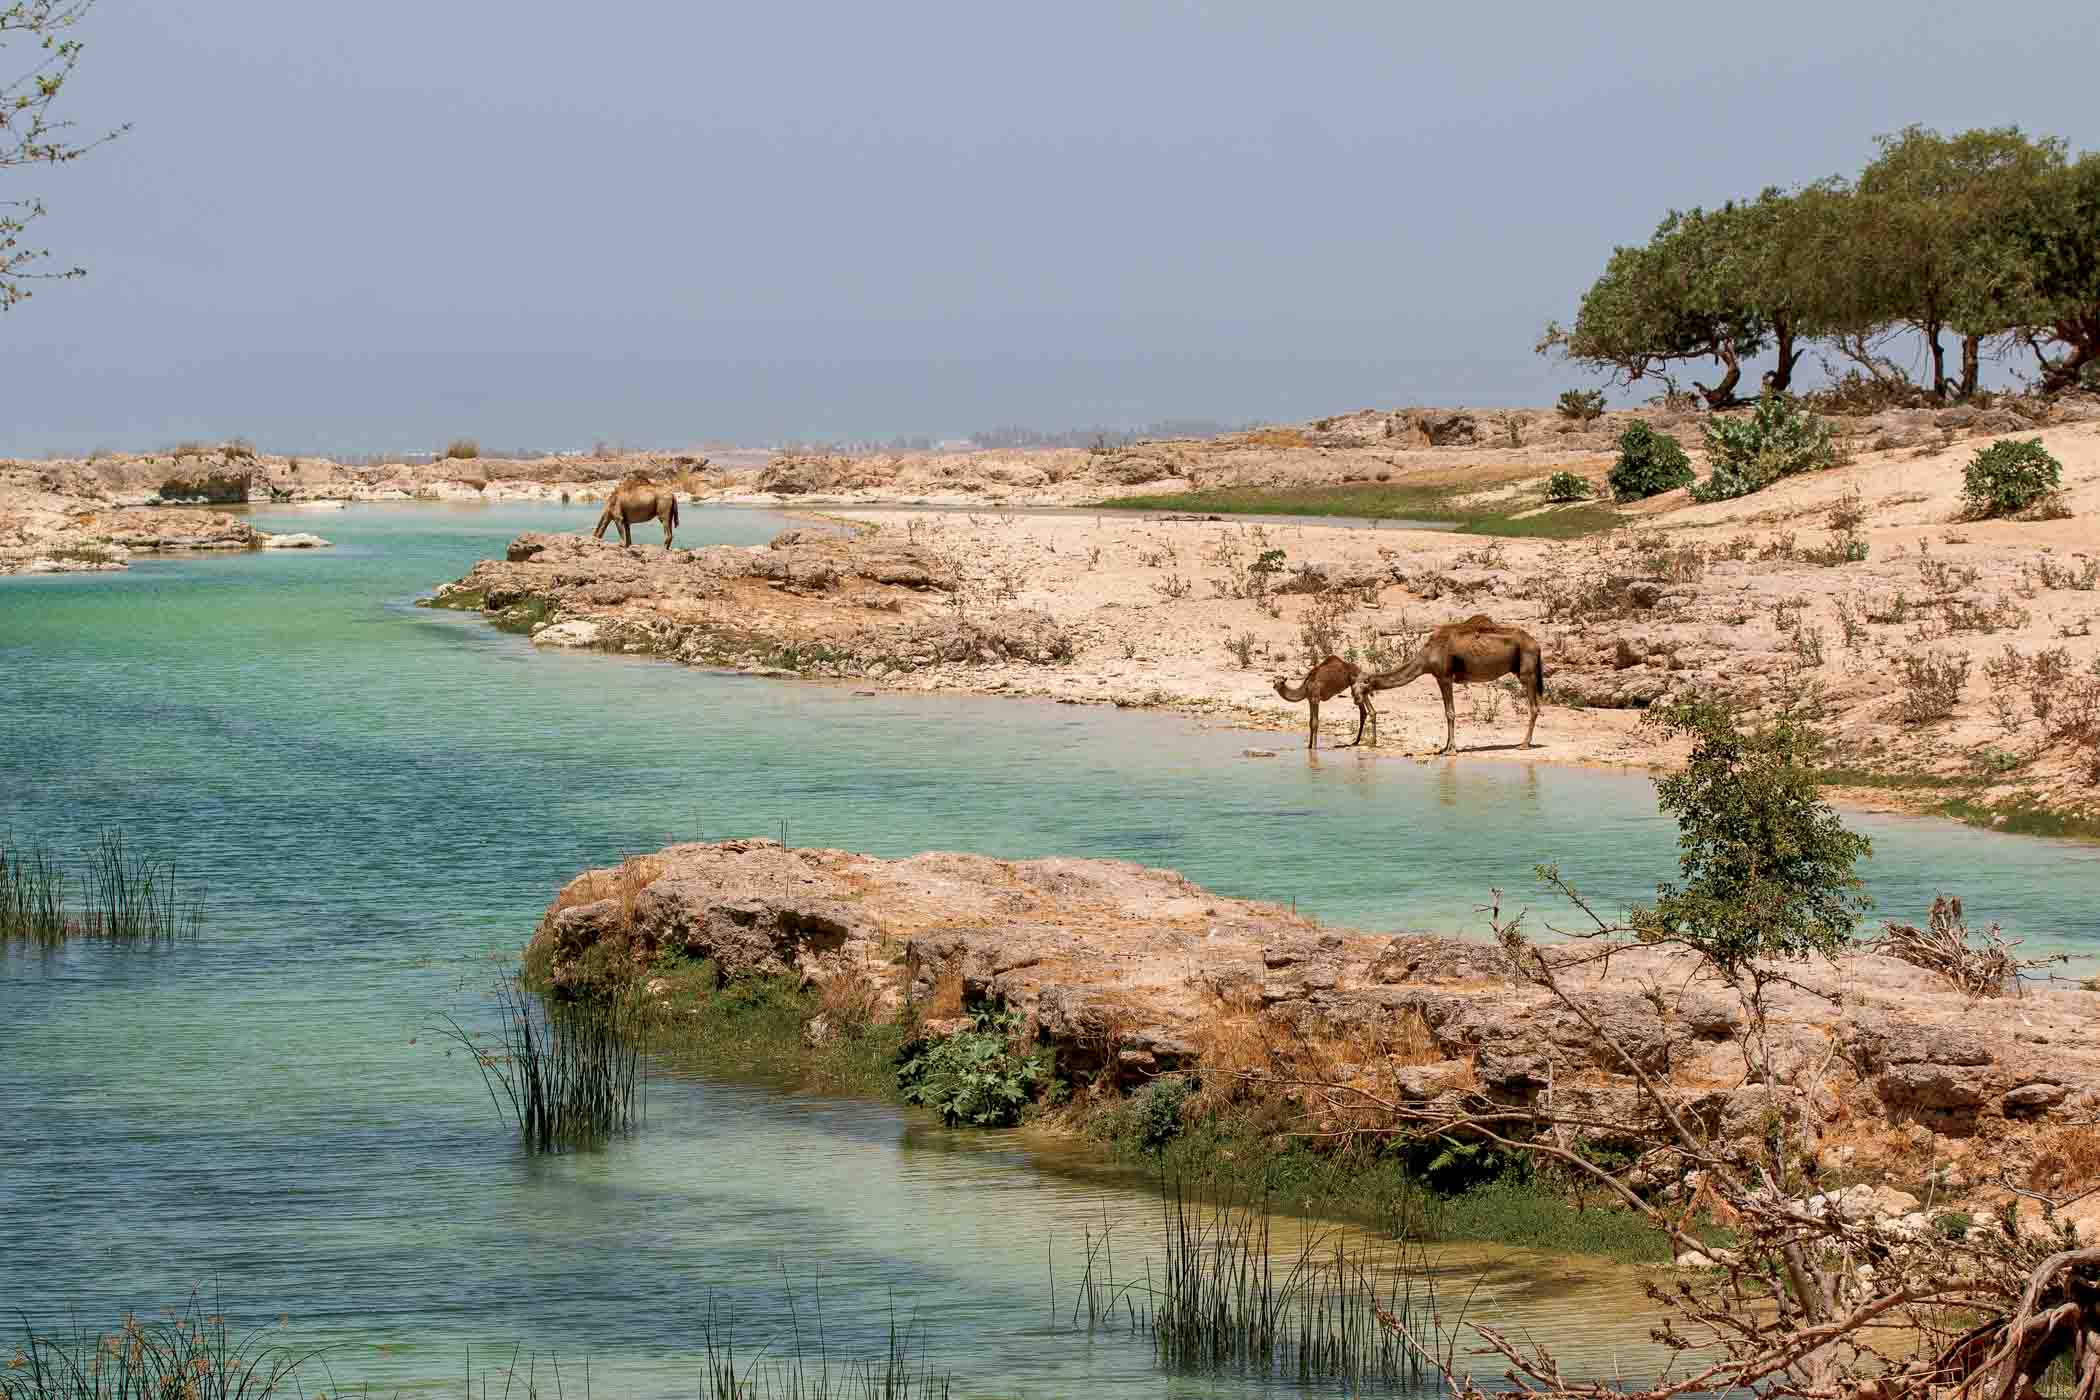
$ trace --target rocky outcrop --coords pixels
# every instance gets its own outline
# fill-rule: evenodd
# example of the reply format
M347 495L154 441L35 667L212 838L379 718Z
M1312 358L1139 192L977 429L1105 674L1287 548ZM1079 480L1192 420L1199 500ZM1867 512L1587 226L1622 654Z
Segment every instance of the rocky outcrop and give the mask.
M254 468L226 465L209 468L198 466L193 470L169 476L159 484L159 497L171 503L239 504L248 502L256 476Z
M1623 1057L1669 1088L1678 1109L1715 1132L1753 1134L1771 1113L1813 1104L1828 1164L1871 1171L1879 1160L1914 1177L1920 1143L1938 1160L1997 1173L2037 1131L2089 1119L2100 1106L2100 1048L2091 1035L2100 993L2033 987L2014 1002L1972 1002L1898 960L1862 953L1835 968L1809 967L1774 993L1770 1023L1781 1095L1744 1080L1744 1015L1736 996L1667 951L1627 947L1605 964L1566 962L1565 984L1582 998L1583 1016L1512 976L1503 952L1491 945L1425 934L1384 935L1324 926L1275 905L1216 896L1174 873L1110 860L1010 861L941 852L897 860L743 840L669 847L647 861L657 877L630 900L575 901L581 877L547 915L529 956L567 986L606 951L641 966L669 951L713 962L722 974L868 979L891 1006L994 1002L1015 1008L1068 1073L1136 1084L1163 1071L1243 1068L1250 1040L1278 1055L1315 1054L1320 1070L1413 1102L1464 1092L1509 1105L1578 1109L1601 1124L1640 1125L1651 1113ZM616 872L600 872L594 889L613 890Z
M760 672L848 676L886 674L937 665L1056 664L1072 657L1074 644L1060 623L1042 611L972 605L955 597L955 566L932 550L907 542L799 528L784 532L763 549L715 545L695 550L630 549L583 535L527 533L511 541L502 560L483 560L465 577L438 590L432 605L481 611L502 621L526 617L544 644L657 654L694 664L737 665Z

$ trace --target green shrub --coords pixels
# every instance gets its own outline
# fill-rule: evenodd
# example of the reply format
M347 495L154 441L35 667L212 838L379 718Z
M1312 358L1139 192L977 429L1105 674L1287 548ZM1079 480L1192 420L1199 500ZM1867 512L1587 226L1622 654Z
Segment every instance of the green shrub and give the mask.
M1785 396L1773 394L1761 400L1748 417L1712 417L1704 425L1705 445L1713 468L1707 480L1691 488L1692 499L1702 502L1726 500L1748 495L1784 477L1833 465L1837 457L1829 423Z
M1590 493L1589 483L1577 474L1567 471L1560 471L1553 474L1546 483L1546 496L1550 502L1572 502L1586 499Z
M1979 450L1964 471L1964 494L1972 514L1983 517L2007 515L2026 509L2060 486L2060 464L2037 439L2009 440L1995 442Z
M996 1127L1013 1125L1037 1088L1048 1078L1047 1056L1044 1052L1019 1053L1011 1045L1018 1018L1010 1011L977 1010L972 1029L914 1047L899 1070L898 1079L905 1102L932 1108L945 1124Z
M1597 390L1568 390L1561 394L1557 402L1557 409L1561 416L1578 422L1589 422L1603 415L1604 409L1604 394Z
M460 438L448 443L443 456L449 460L471 460L479 458L481 451L476 440L471 438Z
M1622 501L1643 499L1690 484L1694 478L1688 456L1674 438L1655 432L1647 423L1635 422L1619 438L1620 456L1608 477L1615 499Z
M1146 1150L1157 1151L1180 1134L1183 1126L1183 1109L1193 1090L1185 1077L1156 1079L1136 1098L1137 1134Z

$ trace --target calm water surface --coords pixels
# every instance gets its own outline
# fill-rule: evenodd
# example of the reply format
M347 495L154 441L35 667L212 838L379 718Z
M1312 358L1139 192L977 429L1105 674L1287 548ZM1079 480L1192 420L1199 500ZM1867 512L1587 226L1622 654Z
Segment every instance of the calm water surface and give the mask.
M1156 1207L1147 1197L1062 1175L1007 1134L956 1135L890 1109L707 1081L652 1084L646 1133L607 1152L539 1162L520 1157L473 1073L430 1029L487 979L487 955L516 951L553 889L580 867L675 840L757 832L893 855L939 846L1020 857L1058 853L1132 858L1365 927L1474 930L1488 888L1526 892L1533 861L1554 861L1607 902L1637 895L1667 873L1673 847L1645 780L1482 761L1422 765L1342 754L1241 761L1247 737L1164 717L1025 702L883 696L590 656L536 654L525 641L411 602L521 530L588 526L589 507L391 507L257 517L268 529L317 529L336 549L143 563L128 573L0 582L0 828L72 851L113 821L210 890L208 938L173 952L0 952L0 1301L45 1322L101 1322L207 1290L242 1317L289 1315L293 1336L343 1340L334 1371L387 1388L457 1383L465 1351L589 1357L598 1393L692 1393L703 1319L735 1312L747 1346L775 1331L781 1276L824 1281L825 1328L834 1352L877 1348L893 1314L926 1326L928 1354L971 1394L1205 1395L1246 1389L1156 1375L1145 1347L1050 1327L1045 1242L1069 1288L1083 1230L1110 1220L1127 1259L1151 1249ZM1883 911L1913 918L1940 886L2029 941L2097 965L2100 851L1902 819L1860 817L1876 848L1868 879ZM1603 1368L1634 1353L1645 1330L1623 1273L1502 1254L1448 1260L1497 1270L1475 1305ZM781 526L759 512L691 511L690 542L758 543Z

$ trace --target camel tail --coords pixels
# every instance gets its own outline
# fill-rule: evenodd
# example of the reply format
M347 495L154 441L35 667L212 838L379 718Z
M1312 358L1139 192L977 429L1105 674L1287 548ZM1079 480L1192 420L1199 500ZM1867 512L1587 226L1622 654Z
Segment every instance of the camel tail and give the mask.
M1543 697L1547 684L1547 673L1542 652L1537 662L1536 671L1536 685L1538 693Z
M669 523L675 527L680 523L677 498L674 493L672 497L669 518Z

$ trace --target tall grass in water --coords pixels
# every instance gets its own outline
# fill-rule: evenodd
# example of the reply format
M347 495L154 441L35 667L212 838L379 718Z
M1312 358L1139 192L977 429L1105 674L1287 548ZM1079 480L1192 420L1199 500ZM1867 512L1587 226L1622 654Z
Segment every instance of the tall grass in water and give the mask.
M708 1400L947 1400L952 1379L934 1372L924 1356L924 1331L914 1322L900 1327L893 1312L883 1355L837 1364L831 1359L824 1337L821 1287L813 1291L815 1351L807 1349L802 1314L792 1283L785 1280L786 1337L778 1336L778 1314L773 1315L775 1337L747 1359L739 1360L733 1318L718 1310L712 1298L702 1332L706 1371L701 1393ZM921 1358L912 1360L913 1337L917 1337Z
M1149 1335L1160 1367L1174 1373L1340 1382L1354 1394L1367 1386L1412 1387L1425 1379L1422 1359L1400 1335L1379 1323L1381 1310L1419 1338L1442 1336L1434 1279L1400 1244L1383 1244L1350 1230L1309 1228L1293 1247L1278 1250L1267 1203L1204 1202L1175 1183L1163 1192L1163 1258L1146 1258L1142 1273L1117 1282L1107 1235L1087 1238L1086 1263L1072 1310L1074 1324L1083 1308L1090 1328L1122 1328Z
M185 1312L154 1323L127 1317L117 1330L104 1334L83 1328L65 1336L38 1335L24 1322L24 1337L9 1354L0 1350L0 1400L258 1400L276 1394L303 1396L309 1392L299 1379L300 1370L320 1355L321 1348L300 1350L264 1341L265 1329L234 1333L221 1313L206 1313L194 1295Z
M0 940L23 940L56 945L78 936L127 943L153 943L194 940L200 935L204 903L181 889L173 861L149 856L130 846L119 829L104 829L76 878L71 876L48 848L0 844Z
M643 1115L643 1043L646 1013L638 985L568 1004L551 1004L527 988L517 975L500 980L493 999L499 1026L492 1042L448 1019L448 1034L470 1051L496 1106L515 1122L529 1151L552 1152L592 1146L639 1128Z

